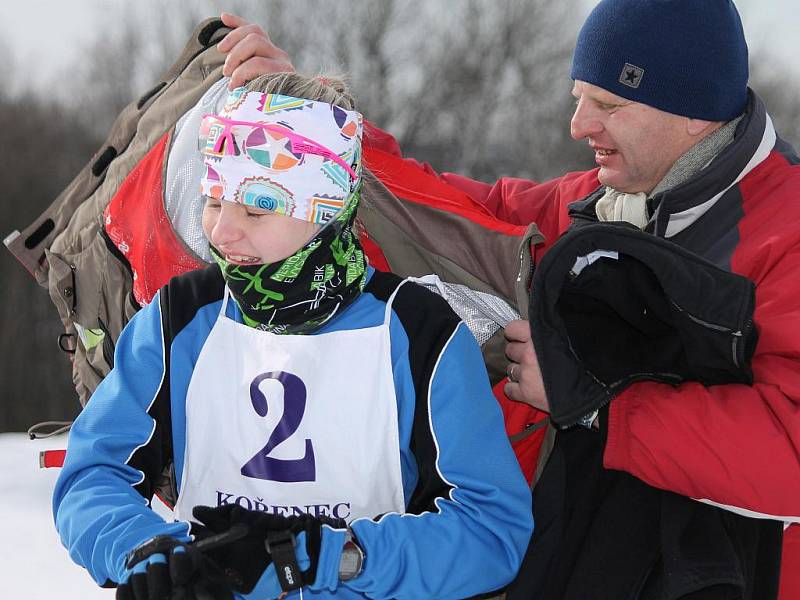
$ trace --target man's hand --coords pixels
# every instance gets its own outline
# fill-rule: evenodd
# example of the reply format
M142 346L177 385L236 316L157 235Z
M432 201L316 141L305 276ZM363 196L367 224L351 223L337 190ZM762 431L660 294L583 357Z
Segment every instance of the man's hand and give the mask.
M525 320L516 320L509 323L504 331L507 342L505 354L511 362L506 372L509 376L509 381L504 388L504 392L510 399L527 403L542 411L549 412L549 406L545 392L541 373L531 337L529 322Z
M223 75L231 79L229 86L231 90L241 86L260 75L268 73L291 72L295 70L287 53L273 44L262 28L255 24L250 23L241 17L228 13L221 13L221 19L225 25L233 30L222 39L217 45L218 50L227 55L223 68Z

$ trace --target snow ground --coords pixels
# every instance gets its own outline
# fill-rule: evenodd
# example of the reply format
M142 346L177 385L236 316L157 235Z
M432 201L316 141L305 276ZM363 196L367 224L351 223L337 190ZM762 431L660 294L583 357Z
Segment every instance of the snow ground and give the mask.
M0 598L34 600L114 600L114 589L103 589L97 586L85 570L73 563L60 541L54 527L51 509L52 491L60 469L39 469L39 451L47 449L66 449L68 436L64 435L45 440L31 441L25 433L0 433Z

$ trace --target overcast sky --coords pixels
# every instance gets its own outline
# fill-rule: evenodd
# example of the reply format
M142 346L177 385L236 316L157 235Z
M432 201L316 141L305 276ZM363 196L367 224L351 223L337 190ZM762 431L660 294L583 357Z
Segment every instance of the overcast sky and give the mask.
M86 56L80 56L79 50L103 27L110 34L109 22L122 14L123 8L130 0L0 0L6 33L0 44L8 44L14 66L12 86L19 86L19 66L23 64L38 88L53 79L55 73L71 67L81 60L91 60ZM796 0L738 0L738 4L752 53L766 50L787 69L791 77L800 79L800 2ZM584 17L594 4L594 0L572 0L580 7L579 19ZM158 10L159 3L152 0L141 0L138 4L150 10ZM706 0L696 0L699 5ZM503 0L485 0L495 2Z

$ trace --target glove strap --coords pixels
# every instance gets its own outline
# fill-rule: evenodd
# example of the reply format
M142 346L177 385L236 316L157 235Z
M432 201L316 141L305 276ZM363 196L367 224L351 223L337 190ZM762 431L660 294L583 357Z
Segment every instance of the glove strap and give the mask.
M294 534L289 529L271 531L267 533L265 545L268 552L271 556L275 569L277 577L283 591L288 592L303 587L302 573L297 562L295 549L296 541Z
M144 542L129 553L126 558L126 568L130 569L143 560L156 553L169 553L173 548L183 544L174 537L167 535L160 535L149 539Z

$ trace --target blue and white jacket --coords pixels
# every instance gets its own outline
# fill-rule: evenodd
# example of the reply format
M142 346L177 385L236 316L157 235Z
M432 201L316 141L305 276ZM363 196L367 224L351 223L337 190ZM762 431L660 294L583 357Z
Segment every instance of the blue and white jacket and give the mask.
M504 432L501 412L491 392L482 357L475 339L442 298L419 286L406 283L393 300L390 324L391 360L396 393L402 475L406 515L388 514L378 520L358 519L352 527L368 558L361 576L340 585L335 593L305 591L306 596L344 598L461 598L501 588L515 576L532 531L531 495ZM219 314L225 286L217 266L174 278L125 328L117 343L114 368L97 389L71 430L66 461L54 492L53 507L57 529L73 560L86 568L99 585L112 585L124 578L126 554L151 537L166 534L190 540L189 522L166 522L148 506L156 485L171 465L179 487L183 468L186 392L198 356ZM401 281L396 276L372 270L363 294L319 333L376 326L383 322L386 302ZM241 323L241 315L234 302L228 304L228 316Z

